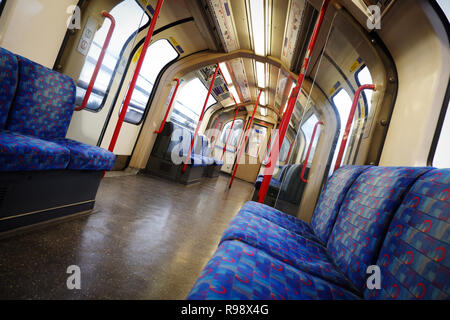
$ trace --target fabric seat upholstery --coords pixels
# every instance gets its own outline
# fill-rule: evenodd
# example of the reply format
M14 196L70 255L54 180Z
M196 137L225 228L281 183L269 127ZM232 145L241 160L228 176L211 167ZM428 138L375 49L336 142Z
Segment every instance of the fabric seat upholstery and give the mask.
M62 138L52 140L52 141L70 150L70 161L67 169L77 170L81 170L100 171L104 170L108 171L112 169L114 165L116 157L113 153L101 148L85 144L70 139Z
M0 171L26 171L66 169L69 163L70 157L70 151L66 148L56 143L44 140L31 136L23 135L19 133L8 131L0 131Z
M382 283L380 290L365 290L364 295L366 299L450 299L450 221L450 169L432 170L420 177L411 188L394 217L390 225L376 264L380 267Z
M307 273L296 269L271 257L264 252L238 241L226 241L221 244L216 252L201 273L196 283L186 299L195 300L213 299L220 300L252 300L319 299L360 299L355 294Z
M18 55L20 79L18 86L14 102L10 111L7 127L8 130L44 139L65 138L74 109L75 97L75 85L73 80L69 77L51 70Z
M366 271L368 266L375 264L377 256L391 220L406 194L417 178L432 168L384 167L372 167L361 174L351 187L346 196L331 234L327 245L336 263L358 289L362 291L366 284Z
M0 130L4 129L5 127L9 111L14 98L18 82L18 62L16 56L10 52L0 47Z

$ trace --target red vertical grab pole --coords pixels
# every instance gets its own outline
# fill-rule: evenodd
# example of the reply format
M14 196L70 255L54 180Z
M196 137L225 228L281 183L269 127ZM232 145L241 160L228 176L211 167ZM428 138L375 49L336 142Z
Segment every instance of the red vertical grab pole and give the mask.
M113 152L121 129L135 88L137 80L149 46L153 33L160 11L163 4L164 0L158 0L153 17L152 17L150 26L146 37L143 46L142 51L138 60L134 74L130 84L120 115L115 128L108 150L111 152Z
M295 141L295 138L291 143L287 156L285 160L285 162L288 162L289 160L290 155Z
M300 177L302 182L307 183L308 181L304 178L304 174L306 170L307 165L312 147L313 142L316 134L317 129L319 125L324 125L324 123L320 121L318 121L315 125L311 139L305 159L303 165L301 173L301 177Z
M103 62L106 51L110 43L116 24L114 17L107 12L102 10L102 16L109 19L111 23L109 30L104 43L96 65L92 76L86 92L81 106L74 109L76 111L80 111L86 108L89 99L91 94L100 69Z
M292 92L292 96L285 111L278 133L278 137L280 142L278 148L272 153L273 159L278 159L280 148L286 133L294 108L308 68L312 52L314 48L329 4L331 0L324 0L312 35L308 47L297 83L297 85ZM263 204L268 190L275 166L273 165L265 168L264 177L260 189L258 201Z
M157 134L158 134L162 132L167 119L169 113L172 107L173 102L180 84L180 80L177 78L174 79L177 83L167 110L165 116L159 129L159 130L153 132Z
M236 118L239 110L239 107L233 95L231 94L232 97L236 105L236 108L234 116L231 127L230 128L230 132L228 134L225 144L223 148L223 152L221 158L222 161L223 159L229 139L231 135Z
M241 144L239 152L235 166L233 172L229 185L229 188L231 188L237 171L239 164L240 159L245 148L248 138L248 133L250 130L256 111L259 104L260 97L262 93L262 89L260 89L260 90L251 118L248 124L248 128L243 140L242 144Z
M366 85L361 85L357 90L355 94L350 112L348 119L343 137L341 143L338 155L336 161L335 165L334 170L335 171L340 167L347 142L351 127L354 117L359 98L362 91L367 89L374 90L375 90L375 85L371 84L364 84Z
M183 174L186 171L188 163L190 162L190 159L194 145L196 137L198 134L199 129L202 121L209 97L213 88L213 86L219 70L219 65L217 64L210 86L203 108L201 112L199 120L197 124L195 132L192 139L190 147L184 166L182 170Z

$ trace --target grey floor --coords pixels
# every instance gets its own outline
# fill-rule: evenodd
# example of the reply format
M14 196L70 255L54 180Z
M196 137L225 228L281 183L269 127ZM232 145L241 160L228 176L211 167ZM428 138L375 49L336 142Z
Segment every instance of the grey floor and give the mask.
M237 179L229 192L227 186L228 177L224 176L214 179L205 178L201 183L188 187L157 178L137 175L104 178L99 189L95 211L91 215L0 240L0 299L184 299L204 266L215 250L221 235L242 204L252 197L253 185ZM81 290L68 290L66 283L69 276L66 272L69 265L78 265L81 270Z

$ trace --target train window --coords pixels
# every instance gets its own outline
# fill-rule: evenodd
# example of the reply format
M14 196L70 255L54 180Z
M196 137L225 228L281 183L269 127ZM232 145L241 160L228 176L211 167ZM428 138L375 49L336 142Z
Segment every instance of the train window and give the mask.
M450 110L448 106L444 122L441 131L437 145L433 160L433 166L439 168L446 168L450 167L450 148L449 150L450 142Z
M132 96L129 107L126 114L125 121L134 124L138 124L142 119L157 77L163 68L169 63L178 58L179 54L166 39L162 39L155 42L150 45L137 80L135 89Z
M203 107L204 101L208 91L200 79L194 78L181 87L177 96L171 117L171 121L191 131L194 131L199 119L201 111ZM211 106L217 102L211 94L208 100L207 107Z
M286 137L283 142L280 150L279 157L280 161L287 161L290 159L286 159L288 155L290 147L290 142Z
M308 146L311 140L316 123L319 121L315 114L312 114L304 123L301 128L301 129L304 134L306 141L307 146ZM311 151L311 155L309 159L308 158L308 163L311 164L313 159L314 152L318 142L319 136L320 135L316 133L312 146ZM305 151L304 156L306 156L306 152Z
M337 145L334 154L332 164L330 168L330 175L332 174L336 162L340 147L340 143L344 134L345 128L353 101L347 91L341 88L332 98L332 101L336 107L339 113L341 126ZM345 159L345 154L348 147L348 143L344 151L344 157ZM354 121L350 130L350 135L353 128Z
M233 128L233 130L229 138L229 140L227 146L234 147L235 147L237 143L244 125L244 121L242 119L238 119L237 121L236 119ZM232 120L225 125L225 126L220 139L223 144L225 144L229 134L232 123Z
M116 19L116 27L105 56L91 95L86 108L90 110L97 111L102 107L107 97L112 78L120 60L122 51L124 47L131 37L135 34L139 27L148 23L149 19L144 10L135 0L124 0L112 9L110 13ZM76 97L77 105L81 105L86 91L91 78L107 34L110 26L110 21L106 18L101 28L96 32L77 83ZM135 23L130 23L130 21L140 21L140 26Z
M356 83L357 81L358 86L360 86L366 84L373 84L373 80L370 72L367 66L364 66L355 73ZM367 103L368 113L366 114L370 114L371 108L372 99L373 91L371 90L363 90L362 94L364 98Z

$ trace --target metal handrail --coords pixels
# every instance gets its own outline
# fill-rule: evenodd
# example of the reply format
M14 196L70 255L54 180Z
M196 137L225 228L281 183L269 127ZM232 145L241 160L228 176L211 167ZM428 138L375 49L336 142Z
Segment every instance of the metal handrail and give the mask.
M279 146L274 151L273 158L278 160L281 144L284 139L296 102L310 63L311 55L313 51L328 7L331 0L324 0L318 16L317 21L306 52L302 68L298 78L297 85L292 92L292 96L284 113L283 116L278 133L278 137L280 142ZM265 198L268 190L275 166L272 165L265 168L263 181L260 188L258 199L259 203L264 203Z
M353 122L354 117L358 103L359 98L362 91L367 89L374 90L376 89L375 85L371 84L366 84L360 86L355 93L355 94L350 112L347 122L345 130L341 143L339 151L333 172L337 170L340 167L345 149L347 144L348 136L350 132L351 126Z
M231 188L238 168L240 159L247 143L248 139L248 134L251 129L251 126L257 109L259 104L261 93L262 95L263 90L261 88L253 111L251 119L249 121L247 130L242 143L240 146L240 148L236 163L233 171L231 179L229 184L229 188Z
M204 105L201 112L199 120L197 124L195 132L192 139L188 154L186 158L186 160L182 170L183 174L186 171L187 167L190 162L190 159L194 145L196 137L198 134L199 129L202 122L209 97L211 94L214 84L216 78L219 70L219 64L217 64L208 92Z
M103 17L108 18L111 22L111 24L99 56L97 63L88 86L83 100L81 106L75 108L74 111L80 111L86 108L87 104L93 90L93 88L102 64L108 47L114 31L116 24L114 17L106 11L102 11L101 14Z
M177 78L173 79L177 82L175 89L172 96L164 118L160 127L159 130L154 131L154 133L158 134L162 132L168 116L172 107L173 102L180 84L180 80Z
M321 121L318 121L315 125L311 139L309 145L308 149L303 165L300 178L302 182L306 183L308 182L304 177L304 176L309 158L312 147L313 142L315 138L316 132L319 125L323 125L325 124Z
M132 79L118 120L108 149L111 152L113 152L120 132L122 126L134 91L145 57L150 43L157 20L163 4L164 0L158 0L153 17L152 17L150 26L144 42L143 47L136 66L134 74Z

